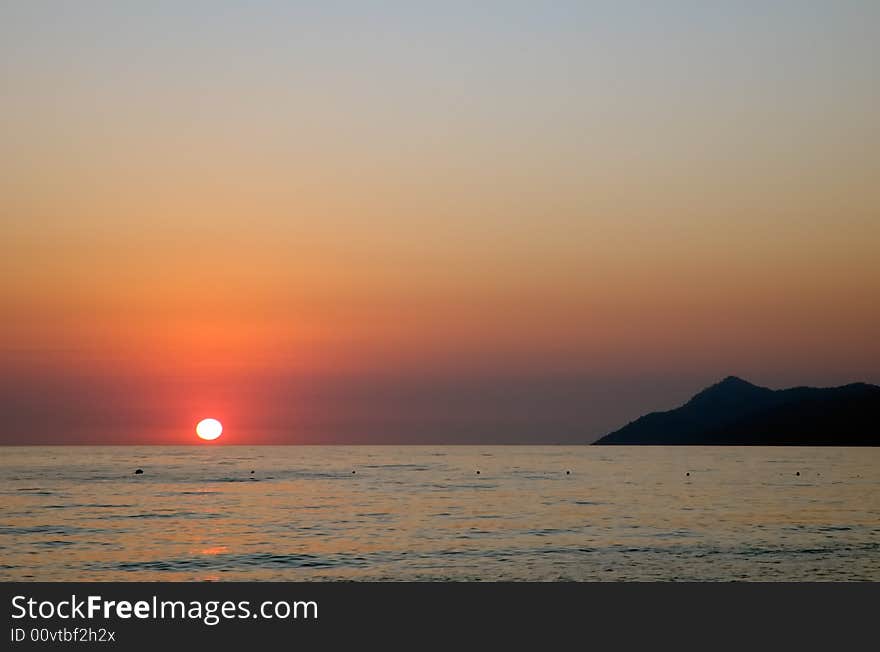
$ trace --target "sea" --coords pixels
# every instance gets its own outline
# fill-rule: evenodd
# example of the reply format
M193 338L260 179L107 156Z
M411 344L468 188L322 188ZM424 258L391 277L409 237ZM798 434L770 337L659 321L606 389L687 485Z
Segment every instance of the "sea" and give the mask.
M880 581L880 448L541 446L312 446L252 447L205 445L180 447L138 446L1 447L0 457L0 581L220 581L225 580L536 581Z

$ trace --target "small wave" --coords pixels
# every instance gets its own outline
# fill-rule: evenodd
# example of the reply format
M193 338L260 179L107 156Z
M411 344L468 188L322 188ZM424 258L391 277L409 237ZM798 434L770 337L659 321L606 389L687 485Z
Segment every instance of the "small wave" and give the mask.
M87 503L85 504L75 503L69 504L56 504L43 506L46 509L78 509L82 508L91 509L128 508L137 507L133 504L120 504L98 503Z
M267 568L321 568L345 566L367 566L368 560L364 557L336 555L325 557L305 553L299 554L253 553L237 555L217 555L179 559L140 561L128 561L109 564L89 564L89 568L99 570L117 570L134 572L141 571L153 571L178 572L190 570L219 570L254 567Z
M569 533L573 531L569 529L549 528L543 528L541 529L534 529L527 531L527 533L536 536L551 536L557 534Z
M498 488L499 485L494 483L466 483L460 484L440 485L440 488L444 488L452 490L459 489L480 489L482 490Z
M96 518L103 520L153 519L167 519L171 518L190 519L216 519L225 517L222 514L209 512L177 511L172 512L148 512L133 514L106 514Z
M35 526L0 526L0 535L72 535L85 532L92 532L95 530L71 526L49 525L37 525Z
M219 494L223 492L212 490L196 490L192 491L166 492L168 493L162 495L208 495Z
M482 538L494 534L493 532L486 530L471 529L456 536L455 539L467 539Z
M676 530L676 531L653 533L655 534L646 535L644 536L655 537L661 539L677 539L690 538L698 536L692 532L685 530Z

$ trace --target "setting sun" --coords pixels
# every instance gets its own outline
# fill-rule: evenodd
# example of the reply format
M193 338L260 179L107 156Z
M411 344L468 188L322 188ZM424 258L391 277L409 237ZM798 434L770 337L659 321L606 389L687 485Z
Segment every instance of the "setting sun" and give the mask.
M207 418L199 422L196 427L196 432L199 438L210 441L219 438L222 433L223 427L221 423L217 420L212 418Z

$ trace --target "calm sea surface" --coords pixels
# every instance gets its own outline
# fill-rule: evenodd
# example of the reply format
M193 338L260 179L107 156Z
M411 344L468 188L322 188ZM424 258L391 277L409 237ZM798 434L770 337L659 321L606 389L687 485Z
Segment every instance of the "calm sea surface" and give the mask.
M880 449L826 448L603 447L230 447L119 447L0 447L0 580L17 580L880 580Z

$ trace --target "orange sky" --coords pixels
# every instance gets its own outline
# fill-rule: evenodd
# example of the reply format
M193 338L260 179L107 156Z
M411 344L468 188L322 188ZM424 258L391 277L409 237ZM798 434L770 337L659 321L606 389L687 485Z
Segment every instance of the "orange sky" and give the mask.
M281 431L290 440L345 441L422 428L416 442L464 433L526 442L592 436L732 372L766 384L880 382L880 191L880 131L874 9L850 2L827 8L729 8L723 16L678 7L658 22L650 9L560 3L559 8L498 7L506 22L455 4L440 15L399 6L371 15L299 10L272 3L250 13L140 15L132 7L89 7L80 13L13 3L1 13L0 207L4 235L0 257L0 403L15 417L0 429L0 441L114 439L127 419L139 424L134 441L173 441L207 410L240 423L240 442ZM474 409L472 392L509 396ZM420 387L412 414L394 398ZM537 395L527 415L509 395Z

